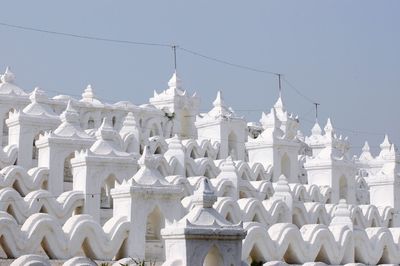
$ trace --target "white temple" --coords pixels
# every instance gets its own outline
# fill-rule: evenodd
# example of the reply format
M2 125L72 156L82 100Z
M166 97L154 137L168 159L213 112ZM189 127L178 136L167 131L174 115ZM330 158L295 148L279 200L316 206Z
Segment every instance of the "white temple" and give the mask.
M148 104L138 106L126 101L111 104L100 101L89 84L79 99L63 95L50 98L39 87L28 93L16 85L14 74L8 68L1 77L0 90L1 141L0 160L0 262L17 265L96 265L94 261L105 261L110 265L129 265L208 266L276 265L297 264L317 265L328 264L400 264L400 156L394 144L385 135L379 155L372 155L367 142L358 157L349 155L350 141L338 133L330 120L322 127L317 121L308 135L299 131L300 118L288 112L280 96L268 113L262 113L260 122L248 122L225 103L219 91L211 109L208 113L199 113L200 98L185 91L176 71L168 83L168 88L159 93L155 92Z

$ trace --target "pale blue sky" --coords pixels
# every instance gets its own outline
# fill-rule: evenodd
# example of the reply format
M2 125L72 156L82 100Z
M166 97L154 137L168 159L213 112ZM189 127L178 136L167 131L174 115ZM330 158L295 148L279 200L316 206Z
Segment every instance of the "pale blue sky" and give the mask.
M1 7L2 13L0 22L93 36L149 42L175 43L211 56L234 62L285 74L286 78L307 96L321 103L320 119L324 123L329 115L336 127L380 134L355 134L346 130L341 131L349 136L354 146L359 147L367 138L372 146L377 146L382 140L385 131L396 144L400 144L399 102L400 96L400 1L337 1L282 1L142 1L3 1ZM124 45L63 37L32 32L13 30L0 26L0 67L11 66L19 84L28 92L38 85L52 96L54 90L78 96L87 84L91 83L99 97L108 101L125 100L138 104L146 103L154 90L163 91L173 70L172 54L169 48ZM250 120L259 120L261 110L269 110L278 96L276 77L233 68L212 62L178 51L178 70L186 88L191 92L197 91L202 100L202 110L208 110L217 90L223 90L225 99L234 109L255 111L238 111ZM284 84L283 95L289 111L299 114L305 134L309 134L314 114L312 105Z

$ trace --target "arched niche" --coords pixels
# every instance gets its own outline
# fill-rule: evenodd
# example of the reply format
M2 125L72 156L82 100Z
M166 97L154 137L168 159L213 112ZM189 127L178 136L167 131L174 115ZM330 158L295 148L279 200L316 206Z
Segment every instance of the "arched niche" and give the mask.
M6 123L6 121L9 117L10 112L14 112L15 111L14 108L12 108L7 112L5 113L4 117L3 122L2 143L3 147L7 146L8 145L8 141L9 129Z
M41 134L42 136L44 133L45 132L41 131L40 132L36 134L33 140L32 145L32 166L30 167L36 167L38 166L39 152L36 146L36 142L39 138Z
M73 181L72 168L71 163L71 159L74 158L74 152L72 152L65 158L64 163L64 169L63 174L64 172L64 179L63 177L64 182L71 182Z
M192 138L194 137L192 134L192 128L191 121L193 120L192 117L193 117L186 107L180 112L180 129L181 137L186 138Z
M347 179L345 175L342 175L339 180L339 199L345 199L347 202L348 198L348 188Z
M222 266L224 265L224 261L219 249L218 248L216 245L213 245L208 252L204 259L203 266Z
M146 233L145 240L146 238L145 259L150 260L162 261L164 258L164 242L161 236L161 231L165 226L165 220L164 216L160 210L157 205L149 214L146 221Z
M283 174L289 181L291 174L291 164L289 156L288 156L286 152L282 157L281 160L281 174Z
M100 205L101 209L112 209L113 207L113 200L110 192L112 188L114 188L115 187L116 179L114 175L109 175L104 181L101 187L100 198Z
M87 122L87 129L94 129L95 127L95 121L93 117L89 117L88 121Z
M254 266L262 266L266 261L263 256L261 251L258 247L257 245L254 245L251 251L247 260L249 265Z
M238 142L236 134L232 131L228 136L228 152L229 156L231 156L233 160L236 160L238 157L237 150L237 146Z

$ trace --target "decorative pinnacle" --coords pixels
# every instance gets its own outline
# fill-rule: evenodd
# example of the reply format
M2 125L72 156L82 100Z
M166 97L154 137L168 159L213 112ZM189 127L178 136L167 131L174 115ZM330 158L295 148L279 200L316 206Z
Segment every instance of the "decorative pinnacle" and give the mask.
M290 188L288 182L287 183L287 179L282 173L279 178L277 184L276 189L275 187L275 192L290 192Z
M324 128L325 132L333 132L333 126L331 122L331 119L329 118L328 117L327 122Z
M67 106L65 110L61 115L60 117L61 117L62 122L67 122L72 124L73 123L78 123L79 121L79 113L73 108L71 100L69 100Z
M206 178L203 178L200 183L198 188L194 193L194 205L200 206L204 208L212 208L213 204L217 201L217 197L214 192L210 185L210 181Z
M177 74L176 70L175 70L171 78L168 83L169 88L174 89L181 89L182 82L181 81Z
M132 112L128 112L128 113L123 122L123 126L137 126L137 123L135 117Z
M97 131L95 135L96 135L97 139L109 140L113 140L115 133L115 132L112 126L111 125L108 117L104 117L101 125Z
M384 150L390 149L391 144L390 142L387 134L385 134L384 141L380 144L380 148L383 150L386 149Z
M217 93L216 99L214 100L213 105L215 107L223 107L225 105L223 100L222 93L219 89L219 91Z
M86 88L82 94L82 97L86 99L92 99L96 96L94 96L94 92L92 87L89 83Z
M15 75L11 72L10 68L7 65L7 67L4 74L1 77L1 81L4 83L13 83L15 79Z
M312 129L311 128L312 135L321 135L322 131L322 130L318 122L319 121L316 121Z
M39 87L35 87L29 98L32 102L38 102L42 100L46 99L46 95L45 95L44 91L42 91Z
M149 169L153 169L154 168L156 159L154 157L150 152L149 150L150 148L147 144L144 148L143 153L139 160L138 159L138 163L142 169L142 167L145 167Z
M274 103L274 108L280 109L284 109L282 108L284 107L282 99L281 94L280 94L275 104Z
M280 122L278 119L276 112L274 108L271 108L271 110L269 114L265 114L265 112L263 112L260 121L264 128L279 128L280 126Z
M367 140L366 142L365 140L365 143L362 149L363 152L369 152L370 151L370 147Z

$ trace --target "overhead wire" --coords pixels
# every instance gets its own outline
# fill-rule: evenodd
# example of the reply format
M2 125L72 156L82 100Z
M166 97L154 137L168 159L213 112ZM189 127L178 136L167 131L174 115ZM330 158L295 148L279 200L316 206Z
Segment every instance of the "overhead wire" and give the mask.
M181 46L174 44L152 42L125 40L80 34L51 30L40 28L20 25L8 23L0 21L0 26L15 29L56 35L68 37L98 41L108 42L131 45L154 46L172 48L176 53L176 49L195 56L211 61L237 68L254 72L282 77L282 79L288 86L291 89L304 99L313 104L318 102L305 94L288 80L286 76L280 73L268 70L252 67L222 59L212 56ZM383 133L360 131L344 128L337 128L356 134L382 135ZM253 111L263 111L263 109L243 109L242 111L252 112ZM55 92L59 93L58 91L52 90Z
M151 46L168 47L172 47L172 45L163 43L147 42L143 42L127 40L115 39L95 36L85 35L76 34L72 33L56 31L25 26L18 25L6 23L4 22L0 22L0 26L22 30L29 31L31 31L43 33L64 36L77 38L97 41L110 42L124 44L136 45Z

